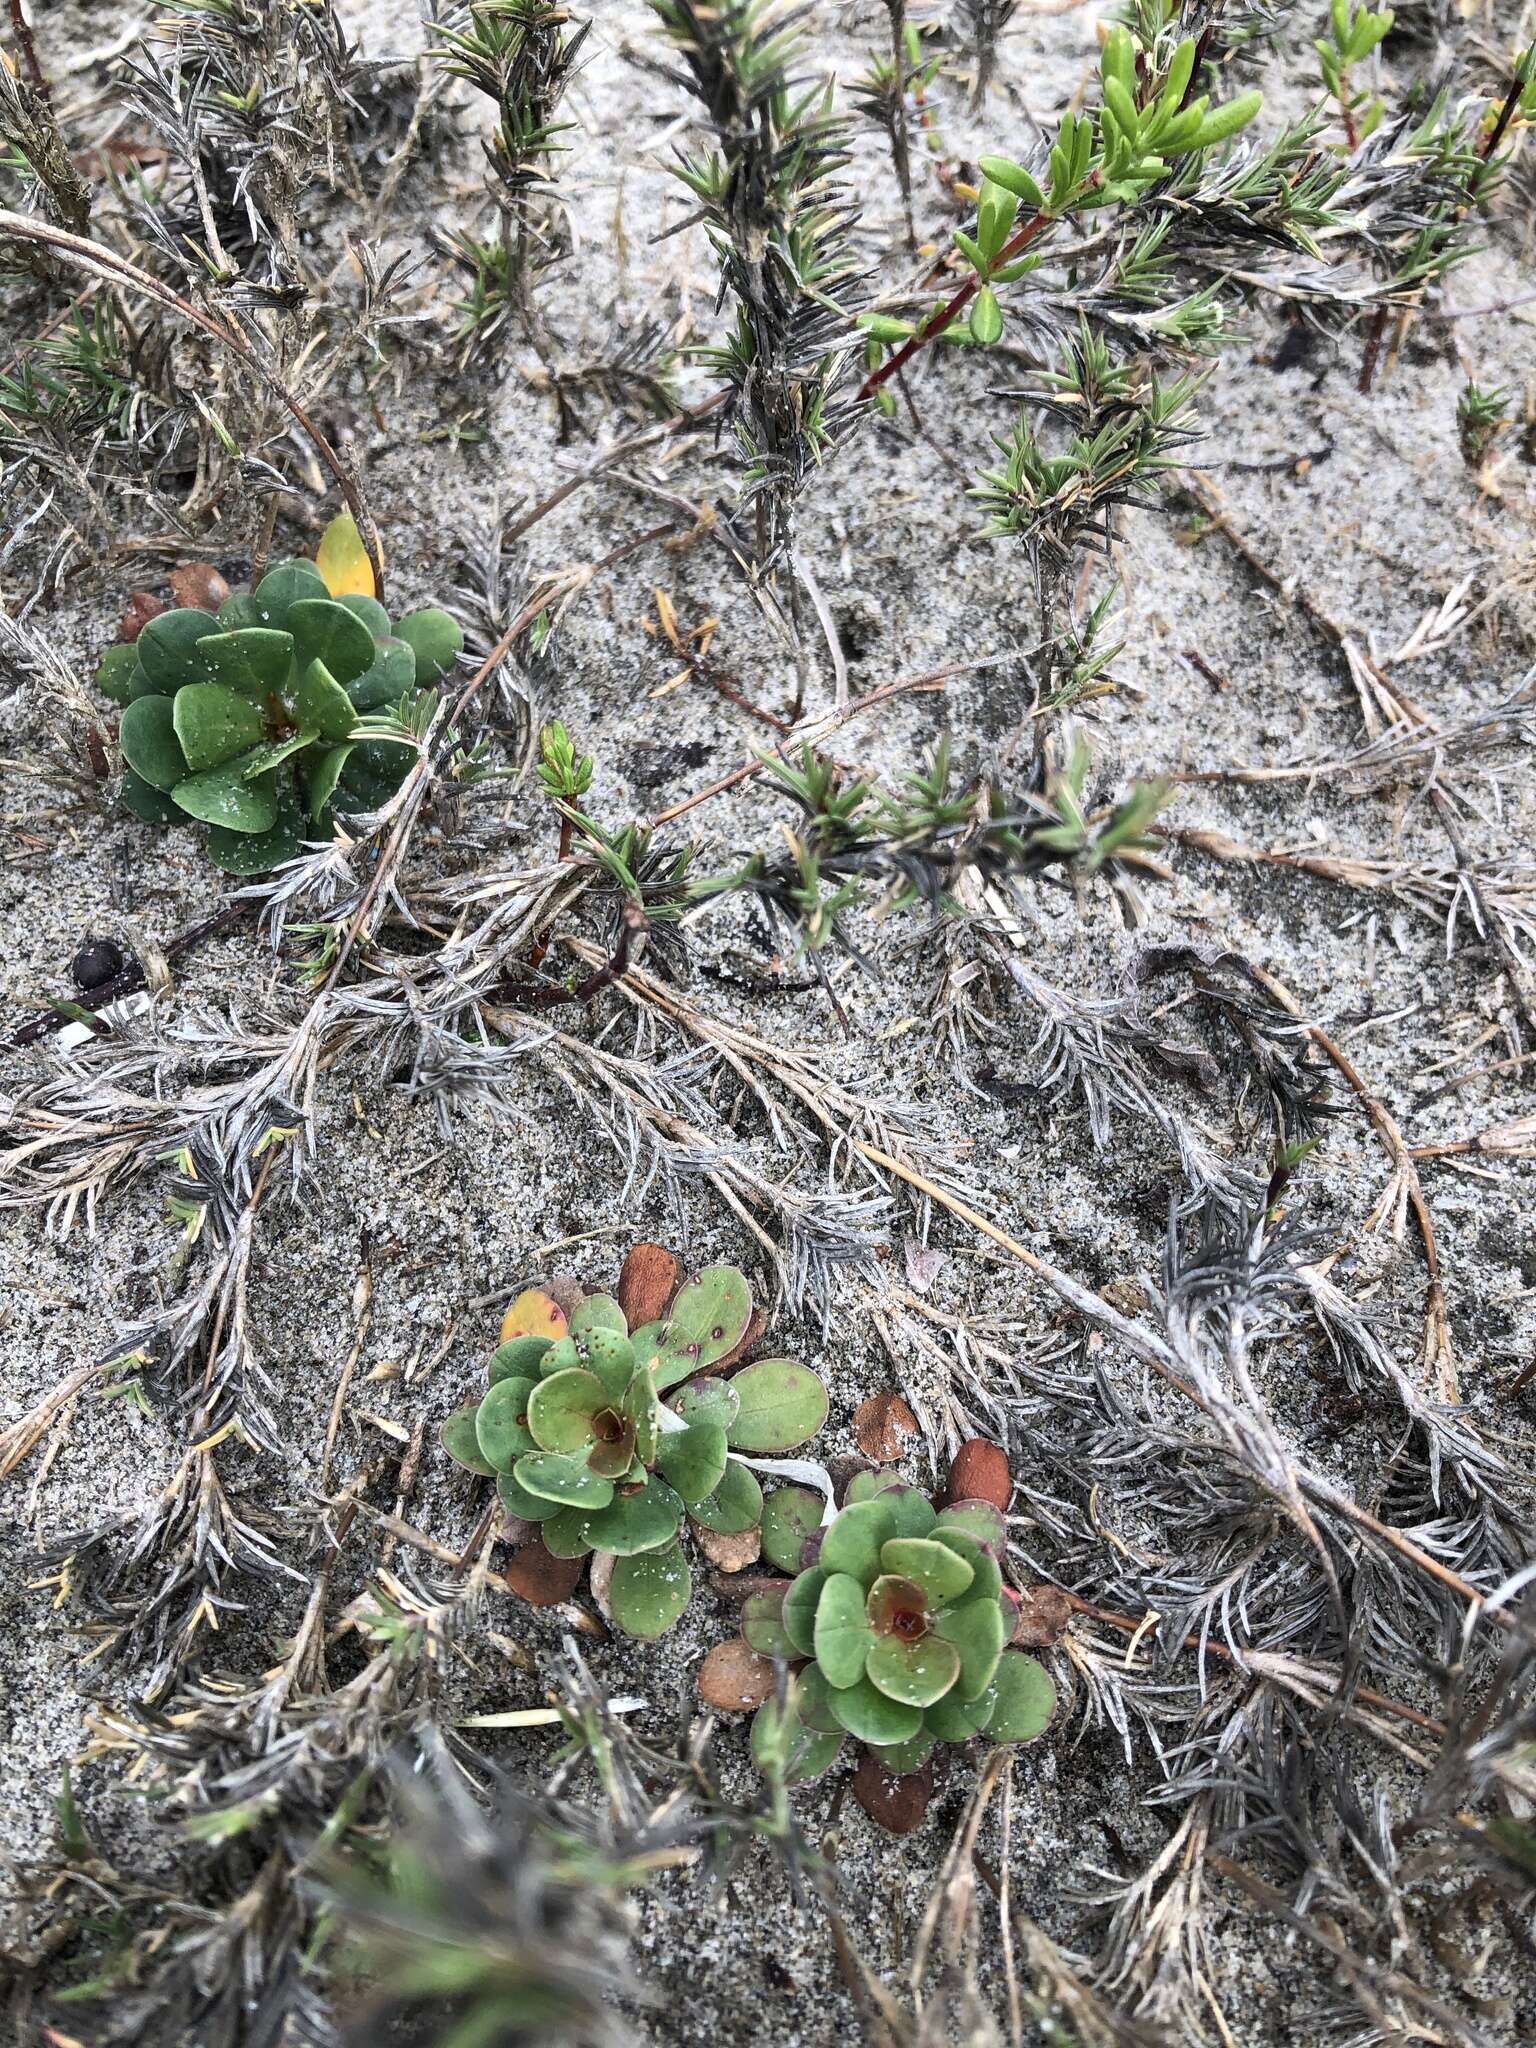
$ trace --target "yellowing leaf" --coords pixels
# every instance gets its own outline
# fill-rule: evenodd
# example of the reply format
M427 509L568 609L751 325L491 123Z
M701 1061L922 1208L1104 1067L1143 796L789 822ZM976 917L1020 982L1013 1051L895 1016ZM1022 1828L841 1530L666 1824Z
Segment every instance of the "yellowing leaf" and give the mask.
M315 558L319 572L333 598L354 594L376 596L375 580L371 563L352 513L348 510L331 522L324 531Z

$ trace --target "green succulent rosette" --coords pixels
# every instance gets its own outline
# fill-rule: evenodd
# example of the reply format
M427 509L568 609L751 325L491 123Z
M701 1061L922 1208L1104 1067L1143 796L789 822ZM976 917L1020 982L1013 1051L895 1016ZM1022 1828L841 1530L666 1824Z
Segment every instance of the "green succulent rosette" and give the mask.
M937 1742L962 1742L977 1734L993 1742L1024 1743L1043 1733L1055 1712L1055 1684L1036 1658L1007 1647L1013 1621L999 1566L1004 1534L1003 1516L989 1503L969 1500L937 1512L922 1492L880 1474L856 1478L844 1507L827 1526L813 1562L775 1592L756 1595L745 1604L742 1633L752 1648L798 1665L784 1701L769 1701L758 1713L752 1742L759 1761L787 1771L790 1782L802 1782L831 1766L848 1735L863 1743L896 1775L920 1769Z
M429 607L392 623L376 599L354 593L334 599L314 563L295 560L272 567L253 591L234 593L216 613L191 607L168 610L147 621L134 645L109 647L98 670L98 687L122 709L119 731L125 808L151 823L193 818L208 826L207 851L216 865L234 874L259 874L299 855L305 843L333 838L339 816L377 810L395 793L416 755L412 743L369 732L371 714L419 711L421 694L450 670L462 645L462 633L448 614Z
M692 1591L692 1573L680 1541L685 1522L726 1535L756 1529L765 1517L764 1495L744 1456L793 1449L815 1434L827 1416L827 1392L816 1374L792 1359L762 1359L730 1379L699 1372L737 1347L752 1316L746 1277L733 1267L710 1267L682 1286L667 1318L631 1335L618 1302L604 1294L588 1296L568 1316L538 1289L519 1297L508 1323L538 1322L537 1332L520 1328L490 1356L486 1395L449 1416L441 1437L451 1456L472 1471L493 1477L506 1512L538 1526L544 1545L559 1558L595 1555L615 1561L604 1579L607 1605L618 1626L639 1638L659 1635L680 1616Z

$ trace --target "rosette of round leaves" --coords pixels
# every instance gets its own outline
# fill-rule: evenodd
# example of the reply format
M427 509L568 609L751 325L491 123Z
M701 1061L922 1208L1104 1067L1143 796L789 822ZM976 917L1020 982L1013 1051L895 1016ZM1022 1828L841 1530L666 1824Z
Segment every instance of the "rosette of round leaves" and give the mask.
M334 544L328 529L319 563L297 560L272 566L253 590L232 594L216 613L191 606L168 610L147 621L134 644L109 647L98 670L98 687L122 709L118 738L124 765L122 800L128 810L153 823L191 817L208 825L207 853L219 867L236 874L259 874L300 854L305 842L331 839L340 815L377 810L394 794L416 755L407 737L369 733L367 716L395 710L403 727L420 708L420 696L451 669L463 644L460 629L446 613L429 607L393 622Z
M1047 1729L1056 1707L1053 1681L1036 1659L1007 1646L1013 1622L999 1567L1004 1535L1003 1515L988 1501L961 1501L937 1512L924 1494L887 1474L864 1473L851 1483L845 1505L824 1531L812 1562L774 1592L753 1595L744 1606L742 1635L754 1650L789 1661L794 1670L785 1698L764 1703L753 1726L753 1748L761 1766L787 1770L789 1783L804 1782L831 1766L848 1735L863 1743L896 1776L920 1771L937 1742L963 1742L974 1736L1005 1744L1031 1741Z
M503 1318L501 1344L489 1361L487 1393L449 1416L441 1434L450 1455L472 1470L494 1477L506 1512L539 1526L543 1543L556 1558L577 1558L592 1553L617 1560L604 1577L605 1602L617 1626L635 1637L656 1637L678 1620L692 1592L692 1574L678 1538L685 1518L729 1534L758 1527L764 1503L756 1478L734 1453L792 1449L815 1434L827 1415L827 1396L819 1377L793 1360L761 1360L731 1380L699 1374L663 1401L657 1384L687 1351L691 1366L734 1331L730 1349L740 1342L752 1309L744 1277L735 1268L714 1266L687 1282L678 1294L686 1312L666 1353L654 1338L631 1337L619 1302L603 1293L587 1297L567 1315L551 1294L525 1289Z

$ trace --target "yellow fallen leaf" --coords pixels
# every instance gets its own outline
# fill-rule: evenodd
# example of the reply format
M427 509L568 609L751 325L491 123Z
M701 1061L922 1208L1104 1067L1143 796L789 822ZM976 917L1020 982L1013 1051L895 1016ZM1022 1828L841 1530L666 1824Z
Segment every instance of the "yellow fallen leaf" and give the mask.
M316 566L332 597L355 594L372 597L377 593L372 566L353 515L348 511L342 513L326 527L315 555Z

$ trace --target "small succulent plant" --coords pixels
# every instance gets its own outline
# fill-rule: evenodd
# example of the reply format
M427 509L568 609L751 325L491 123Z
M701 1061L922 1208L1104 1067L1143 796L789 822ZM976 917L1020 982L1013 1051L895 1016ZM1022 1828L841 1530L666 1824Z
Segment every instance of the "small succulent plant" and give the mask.
M1054 1682L1035 1658L1008 1647L1016 1613L998 1567L1006 1525L991 1501L960 1501L937 1512L925 1494L887 1473L862 1473L851 1482L844 1506L822 1532L805 1541L805 1567L773 1592L755 1594L745 1603L742 1635L760 1655L783 1658L793 1669L786 1695L764 1701L753 1722L752 1743L756 1759L799 1784L828 1770L849 1735L863 1743L893 1777L920 1772L937 1743L960 1743L978 1735L992 1742L1021 1743L1043 1734L1055 1710Z
M751 1454L791 1451L817 1433L827 1414L827 1392L816 1374L790 1358L761 1359L726 1379L716 1373L739 1353L754 1322L749 1284L738 1268L710 1266L679 1287L665 1314L631 1331L618 1298L598 1292L567 1308L540 1288L521 1292L504 1317L499 1347L489 1359L487 1393L451 1414L441 1432L448 1453L472 1471L494 1477L506 1512L537 1527L540 1540L554 1559L602 1558L603 1598L617 1626L636 1638L658 1637L680 1617L692 1593L692 1574L680 1540L685 1517L699 1530L730 1536L756 1530L765 1508Z
M374 595L367 557L332 542L331 528L316 562L295 560L272 567L253 590L233 594L217 612L182 606L150 618L134 643L106 649L97 684L122 710L118 737L124 763L122 802L150 823L192 817L209 825L207 852L217 865L234 874L259 874L299 854L305 842L333 838L339 814L375 811L395 792L415 757L414 741L435 701L424 693L452 668L462 645L462 631L449 615L432 607L413 611L394 624Z

